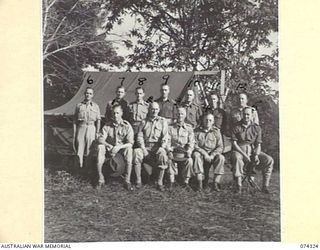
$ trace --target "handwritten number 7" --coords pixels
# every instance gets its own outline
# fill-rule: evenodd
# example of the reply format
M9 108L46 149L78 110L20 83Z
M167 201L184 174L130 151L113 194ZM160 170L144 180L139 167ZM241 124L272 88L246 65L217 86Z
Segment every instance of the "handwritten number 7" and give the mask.
M119 77L119 79L123 79L122 80L120 84L122 87L123 85L123 83L125 79L125 77Z

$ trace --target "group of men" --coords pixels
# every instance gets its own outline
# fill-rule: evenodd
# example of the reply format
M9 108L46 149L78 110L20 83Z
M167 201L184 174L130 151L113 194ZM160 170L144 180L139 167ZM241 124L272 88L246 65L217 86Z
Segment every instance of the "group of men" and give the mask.
M212 92L210 106L203 110L201 106L194 102L195 94L193 90L187 90L185 102L177 103L169 98L170 89L169 85L163 84L161 88L161 98L147 103L144 99L145 93L143 87L139 86L135 89L136 101L129 104L125 99L126 92L124 86L119 86L116 91L116 98L106 104L105 124L100 131L100 110L98 105L92 101L94 91L91 87L86 88L84 101L77 105L74 114L74 147L79 159L80 167L83 166L85 156L94 155L96 159L95 163L99 178L97 187L101 188L105 183L105 177L102 171L103 167L110 168L112 159L122 159L124 163L125 188L130 191L134 190L131 180L132 171L135 171L135 187L138 189L142 187L141 171L145 169L148 174L156 176L157 188L161 191L165 190L163 179L166 172L169 176L169 189L174 188L177 176L183 187L189 188L189 181L191 177L196 176L198 190L209 187L209 176L210 168L213 172L213 182L210 188L215 191L221 191L221 178L224 173L224 165L225 159L223 153L224 148L223 137L229 130L232 142L231 163L237 192L241 193L242 182L246 166L253 164L261 167L263 176L263 184L262 191L267 194L273 165L273 159L261 151L261 128L259 124L257 110L247 105L248 99L245 93L239 94L239 106L231 112L233 121L228 121L225 111L219 105L219 95Z

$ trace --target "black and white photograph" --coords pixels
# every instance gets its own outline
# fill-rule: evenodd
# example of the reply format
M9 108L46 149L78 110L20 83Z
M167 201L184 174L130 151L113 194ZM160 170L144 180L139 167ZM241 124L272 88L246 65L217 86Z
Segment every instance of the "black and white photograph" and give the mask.
M197 241L248 242L281 242L279 115L279 97L278 0L42 0L42 42L44 169L44 242L53 242Z

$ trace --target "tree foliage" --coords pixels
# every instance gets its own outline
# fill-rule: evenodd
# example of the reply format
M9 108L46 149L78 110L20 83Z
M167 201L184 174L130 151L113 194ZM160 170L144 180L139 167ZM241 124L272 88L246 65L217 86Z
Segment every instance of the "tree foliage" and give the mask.
M136 25L128 33L128 38L122 41L132 52L128 58L127 67L136 69L148 68L152 70L176 70L181 71L223 69L227 71L227 83L232 91L241 83L245 84L248 92L260 91L260 87L264 85L265 91L271 91L264 84L269 81L278 81L278 54L277 50L271 55L265 55L255 56L261 47L269 47L272 43L269 37L270 33L278 31L278 15L277 0L161 0L105 0L105 8L110 14L107 18L108 27L117 22L121 23L124 15L132 15L135 19Z
M43 63L44 85L45 98L44 107L46 109L58 106L70 99L78 88L82 80L82 68L89 65L97 67L102 63L112 66L120 66L124 58L119 57L109 42L105 40L105 36L98 33L99 29L97 25L97 21L100 11L100 1L90 0L69 0L65 1L61 0L44 0L43 5Z

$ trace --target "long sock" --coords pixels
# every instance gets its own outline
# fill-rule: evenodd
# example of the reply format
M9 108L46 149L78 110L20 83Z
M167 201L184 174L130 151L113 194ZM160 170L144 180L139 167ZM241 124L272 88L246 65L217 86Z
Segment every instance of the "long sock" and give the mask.
M158 185L163 185L163 179L165 171L164 169L160 169L159 174L158 181Z

